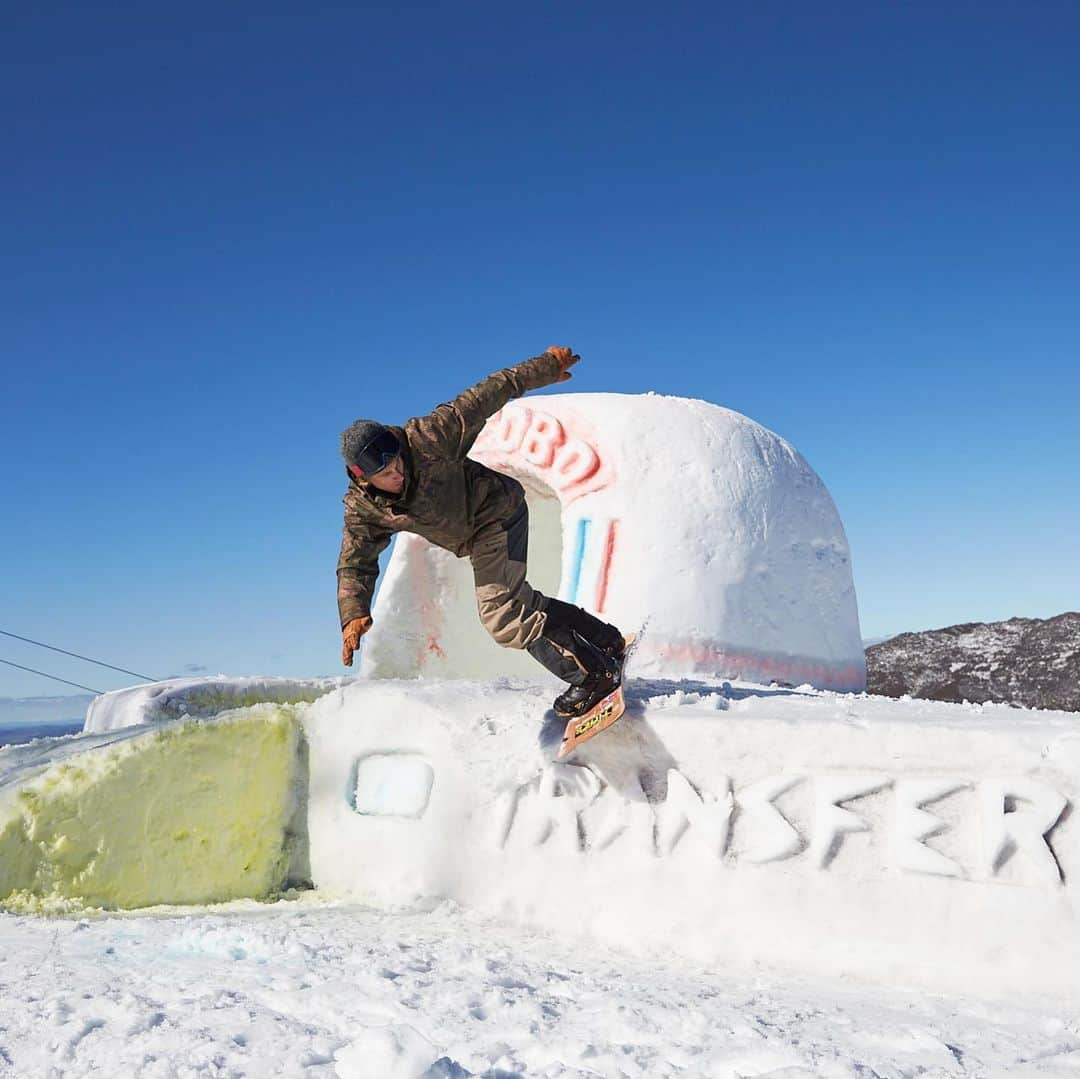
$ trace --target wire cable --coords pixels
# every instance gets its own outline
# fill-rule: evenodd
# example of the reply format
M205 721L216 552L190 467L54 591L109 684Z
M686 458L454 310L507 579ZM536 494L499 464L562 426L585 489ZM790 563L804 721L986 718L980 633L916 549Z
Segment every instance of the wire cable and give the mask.
M0 629L0 634L37 646L79 659L99 666L130 675L148 682L152 682L160 680L153 677L108 664L88 657L37 641Z
M78 688L83 689L98 695L102 694L103 691L90 687L69 681L32 668L21 665L8 660L0 659L0 662L12 667L35 674Z

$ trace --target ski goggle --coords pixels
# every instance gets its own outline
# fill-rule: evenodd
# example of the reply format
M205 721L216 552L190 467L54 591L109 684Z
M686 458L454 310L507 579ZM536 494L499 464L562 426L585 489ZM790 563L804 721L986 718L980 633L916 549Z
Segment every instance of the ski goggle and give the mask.
M379 433L356 454L352 462L365 479L381 471L401 453L401 445L397 437L391 432L387 430Z

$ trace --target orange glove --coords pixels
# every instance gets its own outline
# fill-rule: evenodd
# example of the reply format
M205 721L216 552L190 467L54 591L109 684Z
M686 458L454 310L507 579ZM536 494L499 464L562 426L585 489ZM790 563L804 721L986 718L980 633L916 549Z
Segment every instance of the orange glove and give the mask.
M556 382L564 382L568 380L572 377L568 368L580 361L580 356L573 353L570 348L562 346L550 346L546 351L558 360L562 369Z
M369 615L351 620L342 628L343 637L342 660L344 665L352 667L353 655L359 646L360 638L372 627L372 620Z

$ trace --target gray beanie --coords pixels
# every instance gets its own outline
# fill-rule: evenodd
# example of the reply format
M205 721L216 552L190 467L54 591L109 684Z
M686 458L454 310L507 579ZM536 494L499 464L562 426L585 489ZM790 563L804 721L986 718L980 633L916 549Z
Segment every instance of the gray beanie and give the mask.
M347 465L357 465L359 461L359 454L376 436L387 429L384 425L374 420L358 419L342 432L340 438L340 452Z

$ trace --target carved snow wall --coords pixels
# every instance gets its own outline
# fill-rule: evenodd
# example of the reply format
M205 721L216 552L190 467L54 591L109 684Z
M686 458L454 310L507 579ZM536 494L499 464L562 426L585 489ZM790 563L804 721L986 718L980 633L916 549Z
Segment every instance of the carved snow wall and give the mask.
M543 592L583 606L628 631L648 628L638 652L638 671L668 674L700 674L858 692L865 687L865 666L848 543L833 501L812 468L788 442L743 416L703 401L653 395L579 394L529 397L511 403L488 422L470 455L526 485L531 513L529 581ZM491 677L509 672L535 678L538 668L528 657L497 648L477 621L470 565L414 536L399 536L374 606L374 627L365 642L361 671L373 677Z
M1080 793L1080 732L1063 715L951 708L949 713L879 699L753 694L699 686L696 692L657 685L636 689L626 718L567 763L551 762L560 726L536 732L546 704L540 689L368 682L312 705L305 722L311 750L309 823L313 880L318 888L391 904L445 896L490 914L634 948L666 948L709 963L752 963L979 993L1080 992L1080 825L1072 809Z

